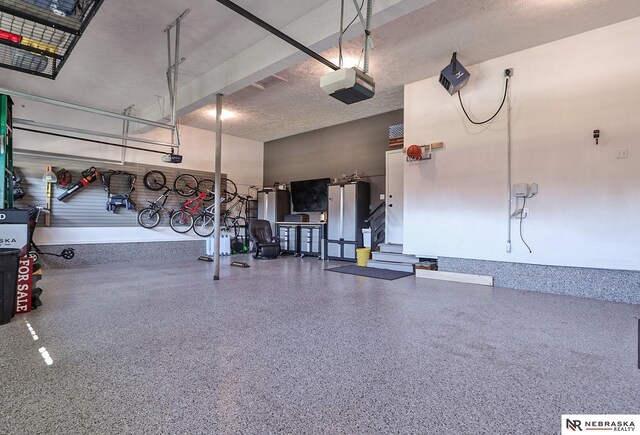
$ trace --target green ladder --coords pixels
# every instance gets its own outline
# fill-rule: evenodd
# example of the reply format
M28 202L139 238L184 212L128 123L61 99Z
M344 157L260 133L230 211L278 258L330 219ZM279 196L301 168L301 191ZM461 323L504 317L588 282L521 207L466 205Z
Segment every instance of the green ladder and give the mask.
M0 190L0 209L12 209L14 205L13 202L13 149L12 136L13 132L12 125L12 110L13 102L9 96L2 94L0 97L0 170L4 177L4 181Z

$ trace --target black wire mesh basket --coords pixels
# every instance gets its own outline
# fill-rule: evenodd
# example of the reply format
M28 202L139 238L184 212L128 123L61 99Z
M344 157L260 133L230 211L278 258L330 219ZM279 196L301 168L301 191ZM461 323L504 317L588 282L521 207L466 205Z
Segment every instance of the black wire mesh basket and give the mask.
M0 66L6 68L44 77L55 79L80 37L104 0L0 0Z

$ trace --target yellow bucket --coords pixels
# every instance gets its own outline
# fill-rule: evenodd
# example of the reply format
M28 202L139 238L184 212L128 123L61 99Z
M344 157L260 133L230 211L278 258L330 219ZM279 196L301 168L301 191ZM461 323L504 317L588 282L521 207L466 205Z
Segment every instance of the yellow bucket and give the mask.
M358 248L360 249L356 249L357 259L357 265L360 266L367 266L367 260L369 260L371 255L371 248Z

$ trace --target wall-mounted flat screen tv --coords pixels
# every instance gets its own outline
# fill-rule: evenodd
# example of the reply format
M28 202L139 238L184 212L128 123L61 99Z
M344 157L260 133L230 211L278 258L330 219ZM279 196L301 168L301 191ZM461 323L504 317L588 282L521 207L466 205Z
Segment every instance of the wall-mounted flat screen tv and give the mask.
M320 212L328 210L328 184L331 182L329 178L311 180L295 181L290 183L291 189L293 208L293 212Z

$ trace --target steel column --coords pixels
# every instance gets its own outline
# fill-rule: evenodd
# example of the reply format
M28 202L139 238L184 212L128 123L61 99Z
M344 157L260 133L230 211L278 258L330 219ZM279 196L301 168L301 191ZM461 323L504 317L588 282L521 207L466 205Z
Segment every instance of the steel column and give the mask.
M222 182L221 175L221 162L222 140L222 117L223 95L217 93L216 100L216 136L215 159L215 183L214 192L215 196L214 219L214 278L215 282L220 279L220 242L221 236L220 232L221 226L221 186Z
M365 32L364 63L363 72L368 75L369 69L370 52L372 44L371 29L371 25L373 10L373 0L367 0L367 16L365 26Z

